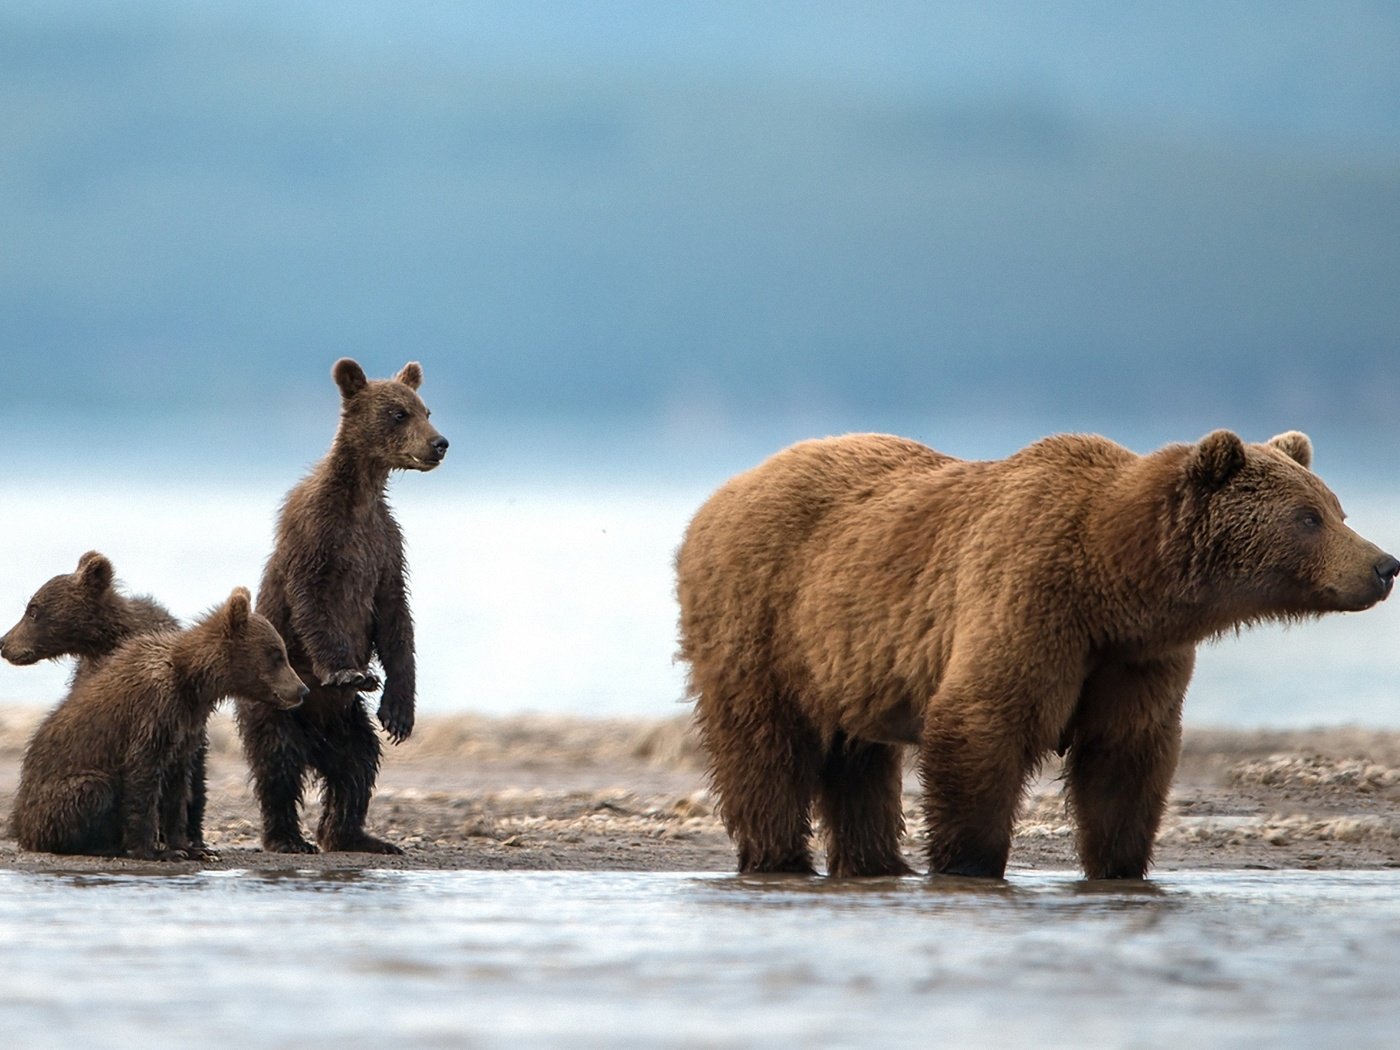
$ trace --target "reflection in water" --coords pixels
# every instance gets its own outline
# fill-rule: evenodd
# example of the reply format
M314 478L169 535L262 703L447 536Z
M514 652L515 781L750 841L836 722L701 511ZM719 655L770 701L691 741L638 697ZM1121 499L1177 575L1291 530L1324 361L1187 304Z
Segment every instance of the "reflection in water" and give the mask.
M214 1030L245 1047L427 1046L514 1042L579 1045L884 1045L927 1041L1046 1046L1385 1046L1400 1017L1388 980L1400 965L1400 873L1177 873L1146 883L1086 883L1069 874L1013 873L1007 881L895 878L861 881L626 873L368 872L209 872L157 878L0 872L0 929L8 979L0 988L0 1007L9 1046L148 1046L158 1039L204 1041Z

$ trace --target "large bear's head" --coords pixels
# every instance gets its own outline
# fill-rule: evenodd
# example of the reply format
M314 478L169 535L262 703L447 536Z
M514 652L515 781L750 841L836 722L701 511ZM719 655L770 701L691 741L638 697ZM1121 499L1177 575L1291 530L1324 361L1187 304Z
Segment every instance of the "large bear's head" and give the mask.
M29 601L19 622L0 638L0 655L13 664L26 665L66 655L103 651L111 647L117 627L113 605L116 600L113 566L105 556L90 550L81 557L74 572L55 576L38 589Z
M423 377L421 366L416 362L407 363L394 378L386 380L369 380L357 362L345 357L334 364L332 374L342 397L342 413L338 439L354 449L361 462L381 464L391 469L432 470L442 462L450 443L429 422L430 413L417 393Z
M1365 609L1386 598L1400 569L1400 562L1349 528L1338 499L1311 470L1312 446L1306 435L1292 430L1261 444L1246 443L1229 430L1213 432L1186 451L1182 494L1191 552L1191 572L1202 591L1231 607L1237 619L1280 618Z

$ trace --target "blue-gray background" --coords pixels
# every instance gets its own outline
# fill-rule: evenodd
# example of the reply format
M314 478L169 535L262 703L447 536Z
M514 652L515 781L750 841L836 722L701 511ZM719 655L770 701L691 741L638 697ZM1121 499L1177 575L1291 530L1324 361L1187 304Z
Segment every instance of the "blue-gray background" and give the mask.
M425 363L425 396L455 447L444 471L397 487L407 512L450 491L461 514L410 529L425 620L435 622L427 546L490 503L519 506L525 476L577 486L559 521L588 519L589 483L631 479L610 527L668 484L647 588L663 588L685 514L710 486L788 440L853 428L904 431L960 455L1002 455L1051 430L1103 431L1141 450L1227 424L1256 439L1295 426L1318 442L1318 467L1349 503L1373 500L1365 528L1394 545L1400 373L1400 5L1333 0L1321 3L895 2L344 2L12 0L0 7L0 441L12 486L4 536L19 588L141 531L106 532L132 504L166 527L170 514L208 512L236 481L255 529L246 555L199 588L211 603L233 582L255 583L277 498L328 442L336 411L329 364L347 354L384 376L412 357ZM174 588L192 572L166 583L145 548L176 542L149 534L117 563L139 589ZM461 549L464 593L527 525L498 521L491 553ZM110 487L69 507L60 539L46 494L71 501L96 476ZM598 569L596 611L627 601L626 586ZM670 661L670 623L656 640L614 639ZM492 620L503 596L464 616L463 635ZM213 536L210 521L191 519L185 534ZM672 618L663 592L645 618ZM546 667L549 651L519 657Z
M1104 2L798 3L307 3L17 0L0 8L0 345L7 360L0 404L8 412L131 422L253 413L273 425L325 387L329 361L348 353L387 369L421 357L438 401L462 415L663 427L688 447L716 428L787 418L804 430L967 416L1047 427L1185 439L1222 422L1257 432L1295 426L1396 452L1393 410L1400 370L1400 7L1368 2L1128 5Z

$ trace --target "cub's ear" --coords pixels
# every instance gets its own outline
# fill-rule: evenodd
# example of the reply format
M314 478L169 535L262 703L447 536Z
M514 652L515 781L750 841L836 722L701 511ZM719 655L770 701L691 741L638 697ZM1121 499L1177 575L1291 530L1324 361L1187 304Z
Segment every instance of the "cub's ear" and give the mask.
M1272 447L1282 452L1287 456L1305 468L1310 469L1313 456L1313 452L1311 442L1307 435L1298 431L1289 431L1271 438L1268 443Z
M341 392L343 400L348 400L364 390L368 383L365 373L357 362L349 358L342 358L335 363L332 370L332 375Z
M252 611L250 591L245 587L235 587L224 607L225 629L227 634L234 635L244 630L249 620Z
M1202 439L1191 451L1188 463L1188 475L1197 486L1209 492L1223 487L1245 466L1246 454L1243 442L1234 432L1221 429L1213 432Z
M97 551L89 551L80 558L76 572L80 582L83 586L94 592L105 591L113 585L114 571L110 560Z
M421 365L416 361L407 363L395 377L397 381L415 390L419 388L422 382L423 376Z

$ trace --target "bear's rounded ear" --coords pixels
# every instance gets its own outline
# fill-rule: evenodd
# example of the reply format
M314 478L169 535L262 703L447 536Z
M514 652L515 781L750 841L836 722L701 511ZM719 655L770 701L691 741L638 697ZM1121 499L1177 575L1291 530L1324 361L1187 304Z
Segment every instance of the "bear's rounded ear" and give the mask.
M233 590L225 606L225 625L228 635L237 634L245 628L251 614L251 595L249 589L240 586Z
M415 361L406 364L394 378L398 381L416 391L421 385L423 376L421 365Z
M1313 454L1311 442L1307 435L1298 431L1289 431L1271 438L1268 443L1272 447L1280 451L1306 469L1311 469Z
M97 551L89 551L80 558L76 572L81 584L94 592L104 591L111 587L114 579L114 571L110 560Z
M342 398L347 400L359 393L367 386L368 381L362 368L357 362L349 358L341 358L334 364L332 371L332 375L342 394Z
M1200 487L1207 490L1220 489L1245 466L1246 454L1243 442L1234 432L1221 429L1213 432L1202 439L1191 451L1188 468L1189 476Z

